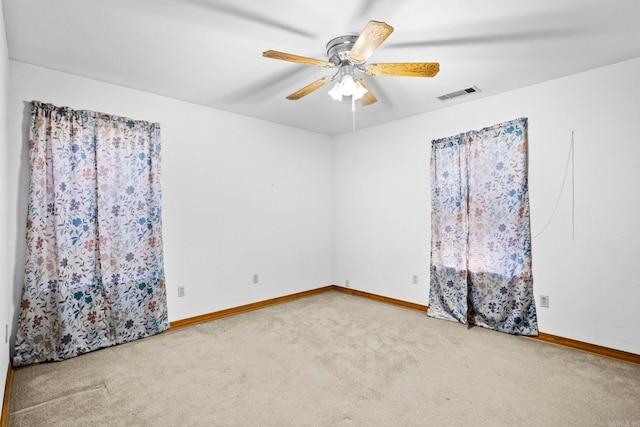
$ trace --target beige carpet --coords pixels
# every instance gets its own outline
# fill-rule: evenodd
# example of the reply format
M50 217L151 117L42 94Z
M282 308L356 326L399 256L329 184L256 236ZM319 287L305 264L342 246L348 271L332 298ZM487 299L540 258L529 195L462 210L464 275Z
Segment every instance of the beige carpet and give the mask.
M10 426L482 426L640 426L640 367L522 338L426 317L426 314L336 292L327 293L179 330L60 362L17 369L13 377Z

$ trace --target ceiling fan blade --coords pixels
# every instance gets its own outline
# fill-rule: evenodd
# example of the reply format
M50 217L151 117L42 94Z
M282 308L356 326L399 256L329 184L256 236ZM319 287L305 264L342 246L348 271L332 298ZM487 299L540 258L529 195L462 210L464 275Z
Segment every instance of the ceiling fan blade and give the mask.
M263 52L263 57L281 60L309 65L330 68L335 65L327 61L295 55L277 51L271 50Z
M297 100L305 96L323 86L328 83L332 80L332 76L326 76L312 83L297 91L286 97L286 99L291 100Z
M374 76L399 76L422 77L433 77L439 72L439 63L382 63L378 64L371 64L365 69L367 75Z
M348 55L349 60L357 64L363 64L369 57L387 38L393 31L394 28L383 22L373 21L369 21L350 51Z
M360 78L356 78L355 81L360 83L367 91L362 97L358 100L361 105L364 106L370 105L378 101L377 100L377 99L368 85L364 79Z

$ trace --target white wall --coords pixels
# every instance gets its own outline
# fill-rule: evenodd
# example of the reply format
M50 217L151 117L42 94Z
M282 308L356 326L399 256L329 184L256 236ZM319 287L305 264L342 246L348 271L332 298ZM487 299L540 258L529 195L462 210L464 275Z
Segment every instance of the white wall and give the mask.
M9 257L9 252L13 247L13 240L9 238L9 219L14 207L8 200L7 195L9 184L7 171L9 162L7 143L7 105L9 70L9 63L2 6L0 9L0 385L4 391L5 381L5 375L9 360L9 345L5 338L5 326L11 324L10 317L11 273L13 269Z
M8 178L9 184L9 206L17 206L16 212L11 212L11 233L16 238L11 250L17 266L23 265L24 253L24 232L28 184L28 155L26 145L29 115L28 102L34 100L161 123L163 160L162 176L164 249L170 320L176 320L328 285L331 274L331 215L332 197L330 180L332 164L330 137L278 125L17 62L10 60L9 129ZM17 304L21 295L23 272L16 268L12 291L12 304ZM186 297L177 298L178 285L186 285ZM252 284L253 273L259 274L260 285Z
M538 308L539 326L543 332L640 354L640 324L636 321L640 296L640 274L636 267L640 259L640 229L637 224L640 217L640 134L638 127L640 116L640 58L622 63L510 92L457 105L441 110L334 138L336 208L335 281L342 286L347 278L352 288L422 304L428 304L430 228L430 196L429 161L431 140L521 117L529 117L529 172L532 232L539 233L552 213L559 192L568 155L571 133L575 131L575 241L571 234L571 184L569 180L555 216L545 232L533 240L534 295L550 295L550 308ZM412 274L419 274L420 285L411 284Z

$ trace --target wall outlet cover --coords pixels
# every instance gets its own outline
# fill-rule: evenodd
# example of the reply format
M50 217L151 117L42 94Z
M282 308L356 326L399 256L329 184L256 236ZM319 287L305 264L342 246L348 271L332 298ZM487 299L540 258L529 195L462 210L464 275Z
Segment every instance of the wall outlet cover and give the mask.
M545 308L549 308L549 296L547 295L540 295L540 306Z

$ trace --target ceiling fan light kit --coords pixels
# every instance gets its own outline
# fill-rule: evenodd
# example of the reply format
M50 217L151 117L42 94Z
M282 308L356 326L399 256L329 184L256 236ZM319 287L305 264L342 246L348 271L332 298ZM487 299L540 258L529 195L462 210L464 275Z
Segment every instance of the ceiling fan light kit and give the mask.
M338 81L328 93L334 100L341 101L344 96L351 96L355 100L361 99L368 90L364 87L360 81L354 80L353 71L348 69L343 69L344 71Z
M337 80L337 82L328 93L333 99L341 101L345 96L351 97L352 108L355 112L355 100L363 106L374 104L377 99L363 78L355 77L355 73L361 73L371 76L399 76L422 77L434 77L439 71L439 63L399 63L371 64L365 68L364 65L373 52L386 40L393 31L393 27L383 22L369 21L359 36L351 35L340 36L330 40L326 46L328 61L320 60L271 50L263 52L264 57L320 67L338 69L334 76L325 76L286 97L290 100L298 100L328 83Z

